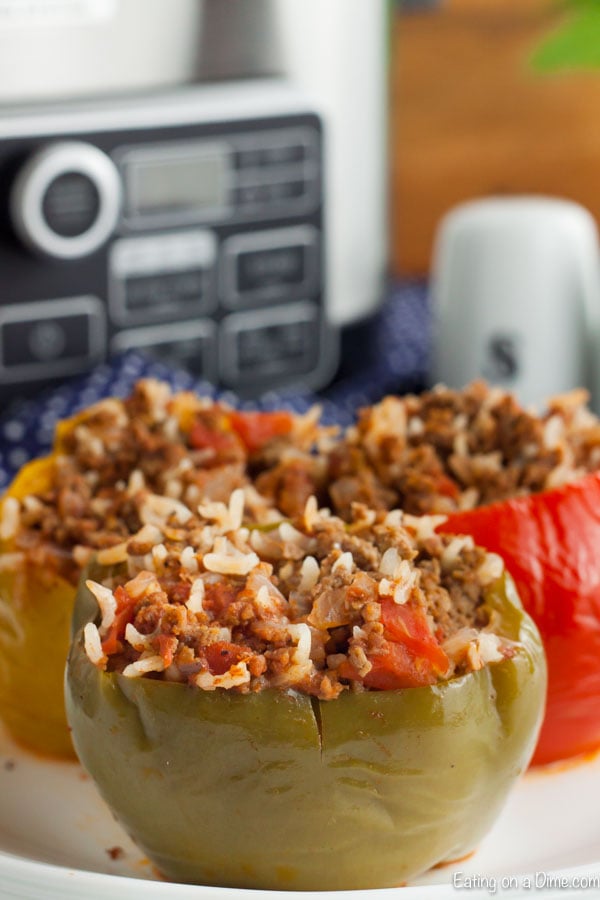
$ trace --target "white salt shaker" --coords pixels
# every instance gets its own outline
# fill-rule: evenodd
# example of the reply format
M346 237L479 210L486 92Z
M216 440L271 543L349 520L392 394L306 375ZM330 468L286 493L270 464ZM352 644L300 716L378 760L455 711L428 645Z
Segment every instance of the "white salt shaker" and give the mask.
M584 385L592 392L592 404L597 411L600 401L596 357L600 351L600 261L597 229L591 214L578 204L559 199L539 197L504 197L473 201L455 208L440 223L434 250L431 295L433 321L431 379L458 388L480 376L515 393L522 403L541 406L550 395Z

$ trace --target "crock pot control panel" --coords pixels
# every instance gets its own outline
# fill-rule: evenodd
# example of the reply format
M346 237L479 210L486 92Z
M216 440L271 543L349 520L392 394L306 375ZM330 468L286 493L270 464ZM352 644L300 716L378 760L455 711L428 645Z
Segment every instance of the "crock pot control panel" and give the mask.
M324 282L323 192L323 139L321 118L312 111L211 120L201 108L186 124L156 122L129 127L89 129L89 113L85 129L43 134L43 121L35 134L0 136L0 180L6 187L0 235L0 393L3 398L87 369L110 355L134 348L182 363L196 373L246 396L297 382L315 388L330 378L336 361L336 335L328 323Z

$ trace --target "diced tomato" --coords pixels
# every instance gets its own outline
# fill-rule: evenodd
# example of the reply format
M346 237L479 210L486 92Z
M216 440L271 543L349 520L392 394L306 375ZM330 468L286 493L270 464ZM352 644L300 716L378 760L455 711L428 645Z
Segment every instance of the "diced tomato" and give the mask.
M196 449L212 449L217 457L226 456L234 452L240 447L239 440L236 434L229 430L225 430L229 424L227 419L223 419L223 423L224 429L210 428L203 422L199 420L195 422L190 431L189 436L189 442L192 447Z
M372 667L363 680L365 686L376 689L389 690L431 685L437 681L437 677L431 665L427 659L415 655L406 644L388 641L385 654L374 656L370 659Z
M102 644L103 653L108 656L118 652L121 649L120 642L124 635L126 625L133 620L134 614L134 609L137 601L128 594L124 587L119 586L114 590L114 595L117 602L117 607L114 619Z
M458 498L460 491L456 482L445 474L440 474L435 480L435 486L437 493L450 498Z
M158 652L164 662L165 668L171 665L174 655L174 650L177 645L177 639L173 637L173 635L160 634L157 638L158 644Z
M366 675L361 677L352 663L346 660L338 670L341 677L361 681L367 687L379 690L393 690L430 685L436 682L439 676L448 672L449 660L435 636L431 634L425 614L421 609L410 604L396 604L392 598L384 597L381 602L385 641L382 651L368 657L372 667Z
M204 653L212 675L221 675L228 671L231 666L240 661L243 657L249 655L246 649L240 646L229 642L221 641L212 644L205 648Z
M270 412L263 412L259 411L253 412L233 411L230 415L230 422L232 427L239 436L250 453L258 451L273 438L289 434L293 425L293 416L288 412L282 410Z
M384 635L391 641L406 646L416 659L423 660L434 674L439 675L445 674L449 667L449 660L436 637L431 632L424 611L409 602L405 604L397 604L391 597L384 597L381 602L382 610L382 620L384 627Z
M386 641L384 647L384 652L369 657L372 667L366 675L361 677L353 664L347 661L342 664L338 670L340 677L354 680L359 680L367 687L378 690L394 690L431 685L437 681L437 677L430 663L425 659L416 657L405 644Z

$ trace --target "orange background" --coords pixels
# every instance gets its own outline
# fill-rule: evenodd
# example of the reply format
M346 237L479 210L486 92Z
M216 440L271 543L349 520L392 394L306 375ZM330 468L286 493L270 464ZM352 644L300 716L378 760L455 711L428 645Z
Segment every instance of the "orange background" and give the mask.
M553 0L444 0L436 9L395 13L392 26L391 107L390 117L391 201L391 263L394 274L425 274L429 265L433 235L441 215L458 202L475 197L498 193L541 193L567 197L585 205L600 219L600 72L568 71L538 74L531 65L532 52L564 21L564 13Z

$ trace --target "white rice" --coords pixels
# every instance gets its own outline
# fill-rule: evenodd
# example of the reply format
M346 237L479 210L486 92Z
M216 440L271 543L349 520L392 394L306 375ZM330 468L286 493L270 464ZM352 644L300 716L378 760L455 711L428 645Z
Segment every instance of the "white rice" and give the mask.
M75 562L82 570L88 564L94 555L94 549L80 545L73 546L72 555Z
M278 531L281 538L285 545L283 549L285 554L291 548L297 548L298 551L306 551L310 544L310 538L299 531L288 522L283 521L279 526Z
M142 570L136 574L134 578L127 582L125 586L128 594L133 598L137 600L149 594L160 590L160 585L154 573L150 571Z
M150 672L160 672L164 670L165 666L164 660L160 655L143 656L135 662L130 664L125 667L122 673L124 677L131 678L140 677Z
M437 528L446 521L447 516L443 515L434 515L416 516L405 514L403 518L398 524L402 524L413 532L418 542L423 542L435 537ZM385 520L387 521L391 512Z
M127 623L125 630L125 639L133 648L139 651L153 651L151 640L151 636L140 633L132 623Z
M287 625L287 630L289 634L296 643L296 648L294 656L294 664L301 666L312 665L310 657L311 649L311 634L309 626L305 623Z
M84 649L90 661L97 666L102 666L105 662L106 658L102 650L100 634L96 625L92 622L88 622L84 628Z
M15 497L6 497L2 503L2 512L0 522L0 540L9 540L15 537L20 525L20 503Z
M460 560L461 553L466 549L474 549L474 543L473 538L469 535L464 536L456 536L444 549L441 558L441 565L444 570L448 570L454 568Z
M128 541L124 541L111 547L97 551L97 560L100 565L105 566L117 565L128 561L129 557L127 546Z
M164 525L172 516L179 525L184 525L193 515L191 510L179 500L172 498L153 494L149 494L140 510L140 518L144 524L150 524L159 526Z
M203 604L205 592L204 580L198 576L192 583L188 599L185 604L189 611L193 613L199 613L203 611Z
M144 476L141 470L136 469L131 472L129 477L127 489L127 493L131 495L138 493L140 491L145 489L146 485Z
M495 581L502 576L504 569L504 561L500 555L492 553L488 553L483 563L477 568L477 575L481 584L485 586Z
M320 575L320 567L318 562L314 556L306 556L301 566L300 573L301 579L298 585L298 591L302 593L307 593L311 591L317 583Z
M191 574L195 574L199 572L198 561L194 549L194 548L188 545L182 551L180 555L180 562L183 568Z
M319 521L319 514L317 498L313 495L311 495L306 502L303 515L305 528L308 532L312 532L316 523Z
M342 553L339 557L333 564L331 570L332 574L344 574L348 575L351 574L354 568L354 561L352 553L348 551Z
M100 438L92 433L92 431L86 426L82 424L76 426L73 433L76 441L83 449L94 457L103 458L106 453L104 444Z
M100 627L104 633L112 624L114 620L117 607L117 603L113 593L109 588L90 579L85 582L86 586L95 597L101 613L101 622Z
M248 683L251 677L250 673L245 662L240 662L231 666L227 672L220 675L214 675L207 671L201 672L195 677L195 682L197 686L206 691L213 691L219 688L227 689Z
M166 547L163 543L159 543L153 547L151 553L154 567L159 569L162 567L168 556L168 551Z
M204 518L215 522L221 533L224 534L231 532L236 532L242 525L245 503L245 494L244 490L240 488L233 491L230 498L228 505L218 501L212 502L206 502L198 506L198 512Z
M391 547L384 552L379 566L379 570L382 574L391 578L395 578L396 577L395 573L401 561L397 548Z
M209 571L220 574L233 575L246 575L259 564L260 560L256 553L244 553L240 551L229 541L225 538L216 538L215 543L215 550L204 555L203 560L204 567Z

